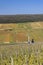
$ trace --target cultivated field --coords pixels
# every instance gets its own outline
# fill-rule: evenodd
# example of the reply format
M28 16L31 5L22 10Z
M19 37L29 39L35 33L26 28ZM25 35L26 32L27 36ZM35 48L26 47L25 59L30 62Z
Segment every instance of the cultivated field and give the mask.
M26 23L18 23L10 24L12 23L8 24L0 24L0 43L8 43L11 42L9 43L18 42L27 42L29 37L29 40L33 39L37 42L43 42L43 22L28 22Z

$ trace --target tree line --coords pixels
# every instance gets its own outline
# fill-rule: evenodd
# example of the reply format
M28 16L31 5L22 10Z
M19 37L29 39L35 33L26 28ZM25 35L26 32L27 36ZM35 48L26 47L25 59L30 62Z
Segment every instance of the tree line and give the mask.
M24 23L29 22L33 22L37 21L35 22L42 21L43 21L43 14L35 14L37 15L33 14L35 15L31 14L32 15L26 14L28 15L0 15L0 23Z

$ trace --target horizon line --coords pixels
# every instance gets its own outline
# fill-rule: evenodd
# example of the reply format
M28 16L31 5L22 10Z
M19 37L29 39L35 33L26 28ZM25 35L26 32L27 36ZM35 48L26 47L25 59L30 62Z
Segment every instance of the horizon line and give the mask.
M43 15L43 13L41 14L42 13L38 14L40 13L36 14L0 14L0 16L3 15Z

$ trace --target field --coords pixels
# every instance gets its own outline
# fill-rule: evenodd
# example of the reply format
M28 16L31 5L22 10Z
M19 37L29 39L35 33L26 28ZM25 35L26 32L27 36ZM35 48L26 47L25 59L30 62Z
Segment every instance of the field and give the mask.
M10 44L6 45L0 45L0 65L43 65L43 43L38 43L30 44L27 43L25 44L26 43L22 44L17 43L19 44L9 45Z
M43 22L28 22L26 23L16 23L12 24L14 23L6 24L0 24L0 65L43 65ZM35 42L34 43L30 43L30 44L27 42L32 40L33 38Z
M28 22L26 23L16 23L12 24L14 23L6 24L0 24L0 43L8 43L21 42L28 42L28 40L32 41L30 40L34 39L36 43L37 42L43 42L43 22Z
M0 65L43 65L43 14L39 14L33 15L32 14L30 15L26 14L28 15L23 14L25 15L0 15ZM32 40L33 38L35 42L33 43L31 42Z

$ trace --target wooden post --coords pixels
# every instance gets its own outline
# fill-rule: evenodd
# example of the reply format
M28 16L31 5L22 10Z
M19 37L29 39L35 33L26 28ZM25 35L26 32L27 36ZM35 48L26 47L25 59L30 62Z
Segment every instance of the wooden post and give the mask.
M29 35L28 37L28 43L29 41Z
M30 39L28 35L28 43L30 43Z

